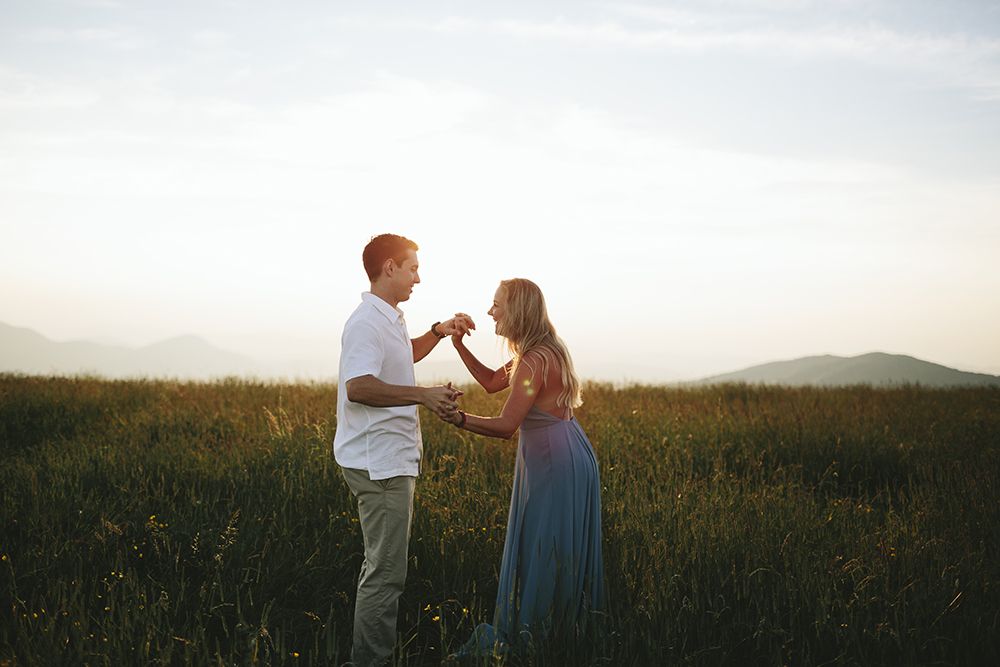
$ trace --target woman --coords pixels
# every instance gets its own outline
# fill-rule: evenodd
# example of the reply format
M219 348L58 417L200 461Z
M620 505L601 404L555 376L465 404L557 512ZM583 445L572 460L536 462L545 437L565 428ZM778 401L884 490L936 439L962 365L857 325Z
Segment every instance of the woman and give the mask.
M517 278L501 282L488 314L496 321L496 333L505 338L513 359L503 367L493 371L480 362L464 345L462 333L452 336L453 343L469 371L490 394L511 386L510 394L499 417L474 416L458 410L446 420L463 429L486 436L509 438L520 428L515 473L493 626L483 623L459 653L483 652L508 646L518 649L547 635L575 641L600 632L604 600L601 530L600 484L596 456L572 409L581 405L580 384L567 349L549 319L541 291L533 282Z

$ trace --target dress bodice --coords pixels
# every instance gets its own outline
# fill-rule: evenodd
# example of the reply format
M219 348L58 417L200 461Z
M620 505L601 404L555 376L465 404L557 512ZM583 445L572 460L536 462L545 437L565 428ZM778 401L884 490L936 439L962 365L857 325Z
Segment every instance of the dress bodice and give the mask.
M566 423L571 423L575 421L575 417L569 420L559 419L532 404L520 427L523 430L532 430L542 428L546 428L555 424Z

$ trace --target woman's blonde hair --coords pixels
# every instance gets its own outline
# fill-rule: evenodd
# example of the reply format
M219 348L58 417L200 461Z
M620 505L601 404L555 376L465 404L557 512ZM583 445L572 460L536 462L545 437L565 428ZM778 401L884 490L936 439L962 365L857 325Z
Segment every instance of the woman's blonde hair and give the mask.
M498 333L506 339L508 349L513 358L512 376L528 352L540 361L540 368L532 369L543 381L547 376L549 364L554 361L558 363L561 371L562 390L557 398L557 405L575 408L582 404L580 382L565 342L558 336L548 315L543 295L539 287L528 279L514 278L500 282L507 299L506 308Z

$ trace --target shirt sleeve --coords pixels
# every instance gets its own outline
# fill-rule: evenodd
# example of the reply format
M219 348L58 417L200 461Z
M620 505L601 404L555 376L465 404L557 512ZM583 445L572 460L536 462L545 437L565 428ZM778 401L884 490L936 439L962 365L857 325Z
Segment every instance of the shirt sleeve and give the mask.
M342 344L342 370L345 382L351 379L367 375L378 377L382 368L384 357L384 348L381 335L371 323L363 319L354 322L344 329Z

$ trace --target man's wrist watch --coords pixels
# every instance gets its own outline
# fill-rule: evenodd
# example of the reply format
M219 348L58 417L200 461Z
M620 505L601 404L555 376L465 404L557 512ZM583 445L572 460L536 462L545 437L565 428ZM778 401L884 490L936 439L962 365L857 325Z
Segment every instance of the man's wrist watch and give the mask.
M439 339L442 339L446 337L446 334L439 333L436 327L442 323L439 321L433 324L430 329L433 335Z

